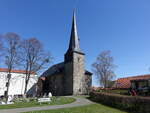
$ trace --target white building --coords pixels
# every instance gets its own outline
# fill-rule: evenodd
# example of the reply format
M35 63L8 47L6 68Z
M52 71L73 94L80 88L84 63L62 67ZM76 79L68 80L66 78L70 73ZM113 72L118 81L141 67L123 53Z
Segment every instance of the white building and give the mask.
M8 93L8 95L22 95L24 94L25 84L25 71L23 70L12 70L11 74L10 85ZM6 82L8 81L7 76L8 72L7 74L7 69L5 68L0 68L0 96L4 95L4 93L6 90ZM34 93L35 88L32 87L35 87L36 82L37 84L38 77L37 75L33 73L31 76L31 77L28 84L27 91L27 92L29 91L30 93ZM32 92L31 90L32 88Z

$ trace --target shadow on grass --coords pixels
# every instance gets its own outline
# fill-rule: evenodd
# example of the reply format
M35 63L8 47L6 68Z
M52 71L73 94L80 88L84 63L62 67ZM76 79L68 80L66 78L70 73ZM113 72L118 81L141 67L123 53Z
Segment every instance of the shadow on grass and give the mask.
M4 105L0 105L0 110L3 109L10 109L19 108L34 107L46 106L53 105L60 105L69 104L76 101L77 100L71 97L65 97L61 96L63 97L53 97L51 101L52 102L44 102L40 103L36 100L37 101L23 102L17 102L13 104Z

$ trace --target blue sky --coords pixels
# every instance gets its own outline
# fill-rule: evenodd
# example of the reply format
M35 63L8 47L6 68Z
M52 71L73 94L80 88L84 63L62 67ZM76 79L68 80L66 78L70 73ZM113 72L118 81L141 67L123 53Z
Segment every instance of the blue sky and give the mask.
M15 32L24 38L37 37L43 44L46 49L50 51L55 59L54 59L53 63L57 63L63 61L64 57L63 56L67 49L69 44L70 32L71 28L72 14L73 8L76 7L78 32L80 39L81 48L86 54L86 68L91 70L91 65L95 60L98 54L104 50L111 50L115 62L114 63L118 66L115 71L117 78L120 77L130 76L150 73L149 71L150 63L150 0L0 0L0 35L9 32Z

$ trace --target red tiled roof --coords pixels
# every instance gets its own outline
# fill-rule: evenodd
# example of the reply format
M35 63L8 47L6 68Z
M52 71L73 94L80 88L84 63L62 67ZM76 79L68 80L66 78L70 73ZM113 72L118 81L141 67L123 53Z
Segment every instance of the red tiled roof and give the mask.
M11 70L12 73L21 73L25 74L27 72L24 70ZM8 69L6 68L0 68L0 72L8 72ZM37 74L35 72L31 72L31 74Z
M113 84L113 88L121 88L119 89L123 88L122 89L130 88L131 84L130 80L136 80L149 79L150 78L150 74L146 74L148 75L142 75L129 77L121 78L117 79L114 85Z

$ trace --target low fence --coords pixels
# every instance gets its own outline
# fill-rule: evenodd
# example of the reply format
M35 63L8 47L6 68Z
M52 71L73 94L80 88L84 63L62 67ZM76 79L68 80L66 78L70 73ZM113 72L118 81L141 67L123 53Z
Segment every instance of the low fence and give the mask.
M108 93L98 92L91 92L90 95L91 99L97 102L99 102L103 104L107 105L121 109L126 110L132 113L150 113L150 97L145 97L131 96L127 96L115 94Z

